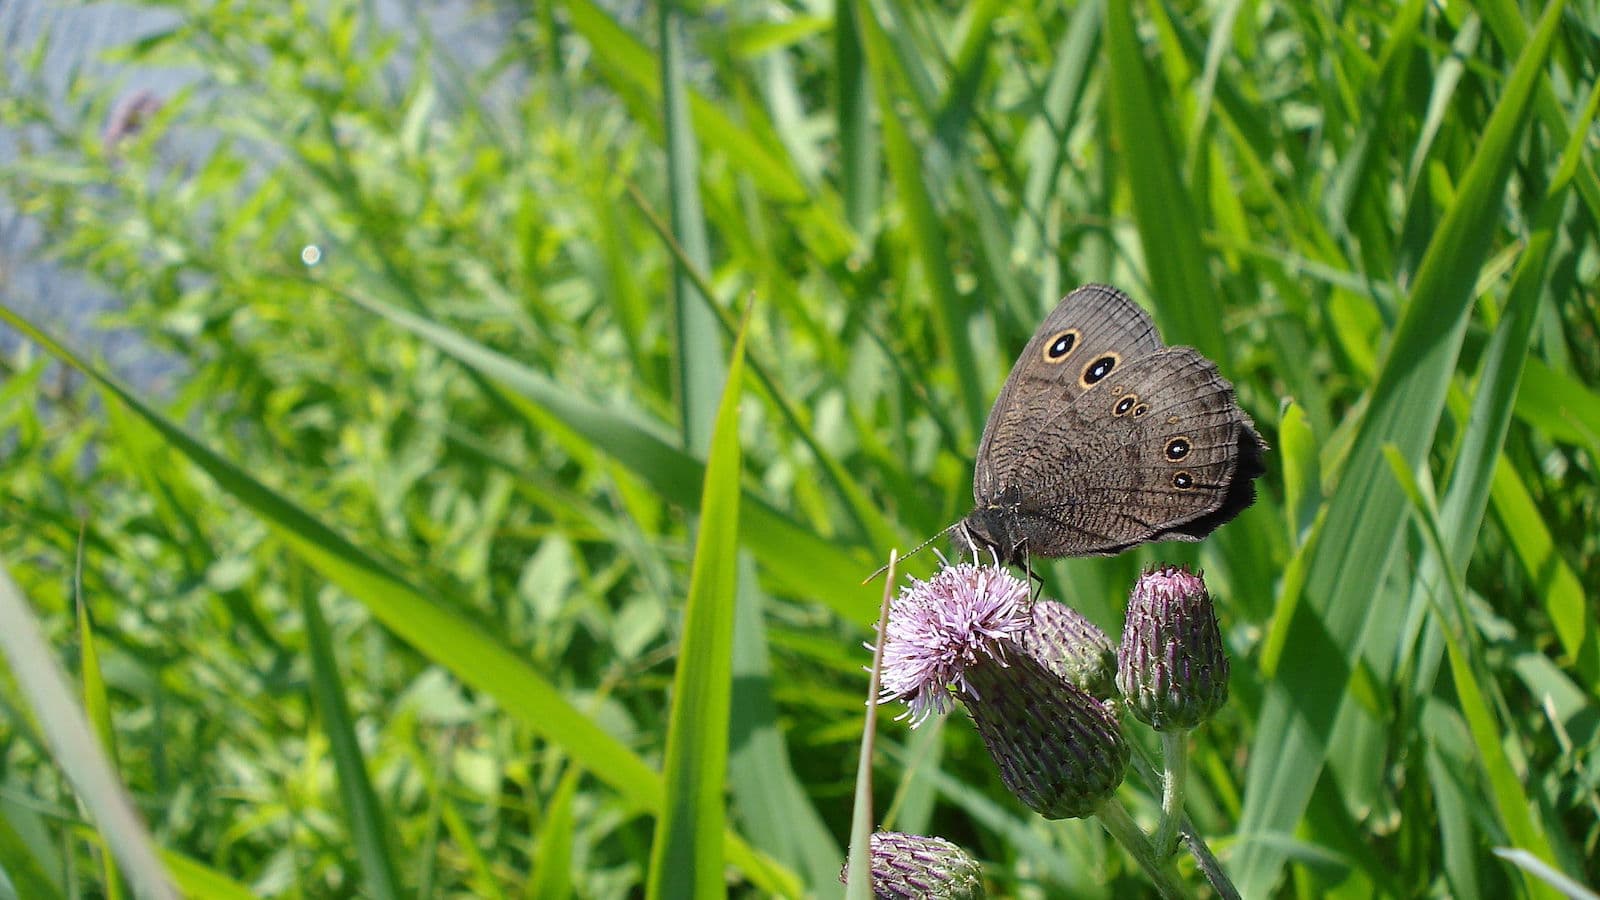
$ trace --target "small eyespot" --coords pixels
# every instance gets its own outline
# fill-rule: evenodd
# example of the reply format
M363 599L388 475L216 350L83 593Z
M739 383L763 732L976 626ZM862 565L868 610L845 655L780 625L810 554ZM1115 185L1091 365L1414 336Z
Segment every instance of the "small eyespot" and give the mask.
M1135 406L1137 399L1136 395L1129 394L1122 397L1116 404L1113 409L1112 414L1119 417L1125 415Z
M1174 487L1180 490L1187 490L1193 488L1194 484L1194 480L1188 472L1180 471L1173 476L1172 483Z
M1149 408L1147 404L1140 403L1133 409L1132 414L1135 417L1141 417L1147 413Z
M1187 456L1191 448L1189 441L1183 437L1176 437L1167 442L1165 449L1166 458L1170 461L1177 462Z
M1081 381L1085 387L1098 383L1109 375L1118 362L1118 357L1114 354L1108 354L1097 359L1084 370Z
M1179 424L1180 420L1178 416L1174 415L1169 417L1166 423L1170 425L1175 425Z
M1075 329L1068 329L1057 334L1048 342L1043 351L1043 359L1049 363L1059 363L1070 355L1075 347L1080 333Z

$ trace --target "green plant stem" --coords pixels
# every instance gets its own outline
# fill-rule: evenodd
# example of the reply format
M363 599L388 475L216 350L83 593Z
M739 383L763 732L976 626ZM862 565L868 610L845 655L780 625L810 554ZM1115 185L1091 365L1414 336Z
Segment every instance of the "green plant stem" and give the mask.
M1158 859L1145 835L1119 801L1114 796L1107 799L1095 813L1106 829L1136 860L1155 886L1162 897L1168 900L1190 896L1179 883L1169 863Z
M1174 729L1161 732L1164 761L1164 769L1162 779L1162 816L1153 842L1155 852L1160 859L1168 859L1175 850L1179 824L1183 816L1183 800L1187 769L1187 741L1188 729Z
M1189 818L1185 815L1179 820L1179 829L1184 839L1184 843L1194 858L1199 869L1222 900L1241 900L1241 895L1221 866L1220 862L1211 851ZM1153 788L1159 782L1154 763L1142 744L1130 740L1130 745L1134 751L1132 763L1144 781Z

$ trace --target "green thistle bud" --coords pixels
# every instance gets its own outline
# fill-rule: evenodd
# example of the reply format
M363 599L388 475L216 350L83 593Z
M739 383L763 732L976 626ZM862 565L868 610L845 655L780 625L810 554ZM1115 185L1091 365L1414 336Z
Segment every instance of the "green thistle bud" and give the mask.
M1094 813L1122 781L1130 753L1116 718L1106 705L1022 652L1000 661L986 661L967 670L967 681L959 692L1001 773L1002 781L1012 793L1046 819L1083 817Z
M1105 700L1114 696L1117 661L1116 648L1106 633L1072 607L1053 599L1041 598L1032 607L1032 626L1020 638L1023 649L1050 670L1098 699Z
M1118 659L1117 685L1134 715L1158 731L1193 728L1210 717L1227 699L1229 666L1212 602L1202 577L1183 568L1167 566L1144 573L1131 591Z
M980 867L976 860L955 844L941 838L894 832L878 832L870 835L870 863L874 896L880 900L912 900L916 898L933 898L937 900L974 900L985 896ZM848 863L840 874L840 882L846 882L848 874Z

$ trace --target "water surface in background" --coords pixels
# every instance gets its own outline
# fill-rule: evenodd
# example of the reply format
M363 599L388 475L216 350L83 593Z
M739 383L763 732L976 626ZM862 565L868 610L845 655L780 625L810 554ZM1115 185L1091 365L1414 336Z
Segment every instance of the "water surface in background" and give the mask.
M178 19L166 10L100 4L89 6L32 0L0 0L0 66L5 67L8 84L46 96L62 121L80 127L91 113L85 101L69 99L68 84L85 81L126 101L143 94L160 100L197 81L197 72L134 67L106 62L109 51L171 27ZM183 370L178 361L156 352L135 333L106 326L102 313L116 309L119 300L96 282L51 261L45 232L0 193L0 302L47 329L74 349L101 361L141 390L165 397ZM450 115L462 103L482 105L505 120L523 83L521 71L509 66L485 96L475 78L505 49L504 36L520 14L491 3L456 0L415 5L399 0L373 0L367 5L381 30L403 36L412 49L424 31L429 35L441 100L440 115ZM11 124L0 121L0 167L15 161L23 135ZM411 51L395 52L387 79L397 97L410 79ZM196 135L186 147L183 136L174 134L176 159L203 155L208 135ZM0 359L14 359L24 338L0 323ZM26 61L43 40L47 51L37 71L26 69ZM306 243L319 243L314 235L306 235Z

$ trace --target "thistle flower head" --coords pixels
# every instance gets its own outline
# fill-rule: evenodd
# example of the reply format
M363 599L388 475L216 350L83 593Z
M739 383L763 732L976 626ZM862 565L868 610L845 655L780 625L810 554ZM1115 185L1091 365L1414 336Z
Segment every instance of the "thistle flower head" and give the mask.
M1227 699L1229 666L1213 605L1202 577L1183 568L1167 566L1148 571L1137 581L1131 593L1118 658L1117 685L1134 715L1157 730L1193 728L1210 717Z
M1032 625L1021 640L1022 648L1047 668L1102 701L1111 698L1116 690L1114 682L1117 664L1116 647L1106 633L1076 610L1064 603L1047 598L1041 598L1034 604Z
M1004 654L1029 626L1028 586L1000 567L964 563L947 566L928 581L913 579L891 603L884 641L880 702L904 700L914 728L933 714L947 712L953 704L951 687L969 694L975 693L966 676L972 667L986 660L1004 661Z
M941 900L976 900L985 896L979 863L958 846L941 838L894 832L877 832L870 836L870 864L874 896L880 900L912 900L916 898L937 898ZM848 865L840 873L841 882L847 881L848 869Z

